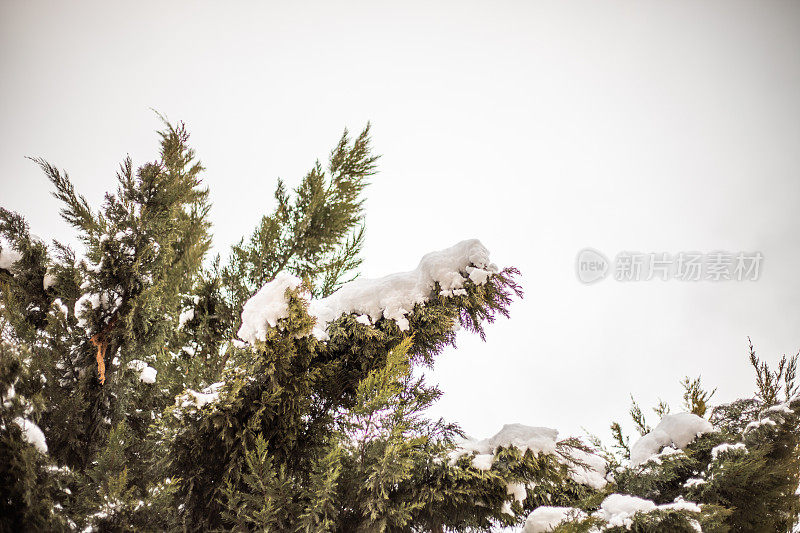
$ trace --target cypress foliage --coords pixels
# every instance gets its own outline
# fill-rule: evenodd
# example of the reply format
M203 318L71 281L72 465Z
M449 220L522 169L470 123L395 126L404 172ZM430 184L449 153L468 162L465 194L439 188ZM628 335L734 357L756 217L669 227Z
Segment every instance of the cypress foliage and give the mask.
M400 319L344 312L332 319L320 337L312 301L331 295L355 277L364 240L363 194L378 160L370 147L369 126L353 138L345 130L324 168L318 161L291 192L280 180L275 191L276 205L249 238L234 246L228 259L206 257L210 242L208 191L201 184L202 167L189 145L185 127L164 122L158 159L135 168L127 158L117 174L117 188L96 211L75 190L67 174L41 159L34 159L52 183L65 220L75 228L85 248L81 254L56 241L49 245L32 235L23 216L0 207L0 481L0 531L389 531L484 531L526 524L526 531L540 531L543 515L555 531L752 531L789 531L797 524L800 445L797 357L782 359L774 370L749 349L758 389L752 397L716 407L699 379L684 379L684 410L711 427L685 444L663 444L650 459L633 464L639 439L627 438L619 423L612 424L613 447L572 438L559 441L544 428L509 427L529 436L482 441L466 440L457 425L425 415L442 393L421 374L463 328L483 337L485 325L508 313L513 299L522 296L515 268L481 270L473 260L449 274L460 280L457 291L433 282ZM290 274L300 279L282 294L285 312L249 345L237 340L243 305L267 284ZM660 427L649 425L646 413L634 400L629 414L641 438L650 438ZM661 418L672 416L669 405L661 401L653 410Z
M800 399L797 395L796 368L798 356L782 358L775 371L757 357L751 342L749 343L750 361L756 373L756 391L753 397L713 407L709 414L707 401L715 394L704 389L699 378L684 380L684 409L699 416L708 414L714 430L700 435L681 451L668 450L637 466L626 464L631 450L622 446L629 441L623 437L618 423L612 424L612 433L617 443L618 457L610 457L609 464L616 465L613 483L604 491L636 496L663 506L679 501L696 502L702 512L668 509L633 514L630 530L646 532L703 530L709 532L792 532L798 523L800 482ZM563 523L553 531L585 531L584 527L608 523L595 517ZM635 402L630 413L636 428L651 431L644 421L644 414ZM662 415L669 411L668 407L663 404L653 410ZM600 507L596 503L582 508L590 514ZM624 531L625 527L611 527L608 531Z

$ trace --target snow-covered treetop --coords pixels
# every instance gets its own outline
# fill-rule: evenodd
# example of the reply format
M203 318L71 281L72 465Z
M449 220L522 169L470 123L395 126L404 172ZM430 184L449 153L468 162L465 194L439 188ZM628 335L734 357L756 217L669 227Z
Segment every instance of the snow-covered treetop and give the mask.
M426 254L414 270L374 279L358 279L345 284L335 293L325 298L310 301L308 311L317 321L313 333L320 340L328 339L326 330L329 324L344 314L358 314L360 320L374 322L382 318L395 320L400 329L406 331L409 326L406 315L418 304L425 303L438 283L441 294L451 296L465 293L464 284L469 280L478 285L485 284L491 274L498 272L497 266L490 262L488 250L476 239L469 239L443 250ZM251 343L265 339L268 328L277 326L279 320L288 316L288 306L285 293L287 289L296 289L302 284L298 278L282 271L245 303L242 313L242 325L238 333L240 338Z

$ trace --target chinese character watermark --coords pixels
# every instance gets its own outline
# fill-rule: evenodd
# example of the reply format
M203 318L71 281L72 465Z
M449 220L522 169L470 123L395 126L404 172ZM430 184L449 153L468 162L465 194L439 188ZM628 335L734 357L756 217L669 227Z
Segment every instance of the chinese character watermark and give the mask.
M706 253L691 251L683 251L673 254L662 252L645 253L628 251L619 252L612 261L595 249L587 248L580 251L576 259L576 272L579 280L587 284L597 282L611 275L618 281L648 281L656 279L664 281L672 280L683 281L755 281L759 279L763 262L763 255L759 252L740 252L714 251Z

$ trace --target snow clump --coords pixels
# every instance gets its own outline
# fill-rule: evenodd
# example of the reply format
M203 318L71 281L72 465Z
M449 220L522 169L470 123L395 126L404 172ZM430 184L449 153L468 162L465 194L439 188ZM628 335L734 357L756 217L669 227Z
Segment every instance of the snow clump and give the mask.
M47 453L48 449L45 437L41 429L33 422L27 419L20 417L15 417L14 422L21 428L23 440L32 445L40 452L44 454Z
M665 415L655 429L640 438L631 448L630 461L633 466L641 465L659 453L665 447L670 446L676 449L683 449L698 436L705 433L714 431L713 425L706 420L692 413L678 413L670 415Z
M135 359L128 363L128 368L139 372L139 381L150 384L155 383L157 373L157 369L150 367L146 362Z
M308 313L317 319L313 335L320 340L328 340L327 326L344 314L359 314L359 322L366 325L368 319L373 323L382 318L394 320L403 332L409 329L408 315L416 305L428 301L437 282L442 296L465 295L464 285L467 279L478 285L486 284L490 275L498 272L497 266L490 262L488 250L476 239L463 241L447 249L426 254L415 270L373 279L357 279L345 284L336 292L325 298L309 301ZM296 289L302 284L298 278L282 271L274 280L264 285L244 306L242 314L242 325L238 333L240 338L252 344L266 338L267 328L277 326L279 320L288 316L288 306L285 295L286 289Z

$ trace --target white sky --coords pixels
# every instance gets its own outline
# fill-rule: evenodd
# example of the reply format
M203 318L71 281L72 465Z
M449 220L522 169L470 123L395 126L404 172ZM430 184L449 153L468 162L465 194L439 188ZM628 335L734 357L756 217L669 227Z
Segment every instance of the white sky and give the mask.
M499 264L520 267L527 296L512 307L512 317L489 328L486 343L462 333L458 350L444 353L431 377L446 393L436 411L478 437L490 436L506 421L555 427L569 435L583 427L606 436L609 420L626 416L629 391L647 408L660 397L678 404L681 377L701 374L722 401L751 393L753 386L746 351L746 335L769 362L800 348L800 282L798 277L800 214L800 4L795 2L552 2L283 4L262 2L43 2L4 0L0 5L0 205L26 214L36 234L69 241L73 232L60 220L45 177L24 155L41 156L69 172L77 188L97 206L113 182L118 163L129 152L137 164L156 156L158 122L150 108L187 123L211 189L216 246L221 252L251 230L270 209L277 176L295 184L318 157L324 160L345 126L356 132L370 119L381 171L368 191L365 276L412 269L423 254L473 236L483 240ZM589 245L612 257L620 251L673 252L696 250L761 251L765 257L761 280L749 283L605 282L585 287L574 276L575 255Z

